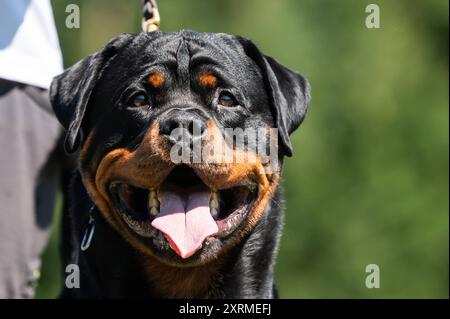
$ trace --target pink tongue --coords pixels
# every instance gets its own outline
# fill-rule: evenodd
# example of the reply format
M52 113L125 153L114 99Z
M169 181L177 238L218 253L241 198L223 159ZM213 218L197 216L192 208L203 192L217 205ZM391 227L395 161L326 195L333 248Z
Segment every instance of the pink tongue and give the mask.
M218 227L211 215L209 206L210 196L210 192L201 192L191 193L188 197L186 201L176 193L168 192L159 192L160 212L152 222L152 226L160 230L166 236L175 252L183 258L188 258L199 250L204 240L209 236L218 232Z

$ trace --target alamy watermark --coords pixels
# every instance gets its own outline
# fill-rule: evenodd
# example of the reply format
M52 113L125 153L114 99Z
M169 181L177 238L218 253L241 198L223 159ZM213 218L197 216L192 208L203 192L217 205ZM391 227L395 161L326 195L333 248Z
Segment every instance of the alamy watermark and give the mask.
M66 276L65 281L65 286L69 289L75 289L80 288L80 270L78 264L68 264L65 269ZM365 271L367 274L365 281L365 286L369 289L376 289L380 288L380 267L376 264L369 264L365 267Z
M220 136L216 136L213 134L203 136L199 127L194 124L192 132L184 128L177 128L171 131L170 138L174 143L170 151L170 157L172 162L176 164L186 163L203 163L207 164L218 163L248 163L252 164L259 163L264 167L265 173L274 173L278 168L278 129L261 127L259 128L225 128Z
M365 11L365 12L370 14L366 17L365 24L368 29L377 29L381 28L380 15L380 7L376 4L370 4L366 6Z
M66 6L65 11L68 14L65 20L65 26L69 29L79 29L80 27L80 9L78 5L74 4L70 4Z
M368 274L366 277L365 284L368 289L379 288L380 288L380 267L376 264L370 264L366 266L365 270Z
M66 276L65 281L65 286L69 289L80 288L80 270L78 265L76 264L68 264L65 269Z

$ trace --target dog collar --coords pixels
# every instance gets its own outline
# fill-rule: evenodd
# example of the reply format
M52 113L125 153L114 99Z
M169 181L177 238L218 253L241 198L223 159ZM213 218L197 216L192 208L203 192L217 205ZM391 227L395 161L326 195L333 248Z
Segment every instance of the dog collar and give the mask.
M93 216L95 205L92 205L89 211L89 220L83 235L80 247L81 251L85 251L90 247L95 231L95 220Z

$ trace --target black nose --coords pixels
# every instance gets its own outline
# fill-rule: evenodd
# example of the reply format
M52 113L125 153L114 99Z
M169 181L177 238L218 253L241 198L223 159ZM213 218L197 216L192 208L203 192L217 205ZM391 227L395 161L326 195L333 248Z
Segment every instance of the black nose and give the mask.
M160 135L164 135L173 143L179 140L180 133L189 138L193 142L197 140L202 138L206 134L207 128L205 121L198 115L191 112L181 111L179 112L170 114L164 119L159 123L159 131ZM177 129L181 129L182 130L173 131Z

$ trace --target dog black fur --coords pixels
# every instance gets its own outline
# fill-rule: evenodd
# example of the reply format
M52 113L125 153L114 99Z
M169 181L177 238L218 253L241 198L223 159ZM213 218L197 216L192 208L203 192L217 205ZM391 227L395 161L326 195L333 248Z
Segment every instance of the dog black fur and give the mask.
M198 33L193 31L169 33L156 31L151 33L125 34L117 36L101 51L78 62L53 81L50 93L55 114L67 131L65 147L69 153L85 148L73 178L68 199L70 208L63 218L63 264L78 264L80 268L80 289L63 288L61 298L156 298L180 296L218 298L277 298L274 282L274 264L283 221L281 186L275 186L261 216L245 236L235 237L231 249L209 252L208 260L222 259L220 265L203 291L178 295L165 295L158 286L158 280L150 280L145 267L147 255L131 245L98 208L94 208L95 234L91 247L86 251L79 250L81 238L87 226L90 208L98 204L97 199L87 189L83 171L96 170L101 159L114 150L120 148L134 150L145 142L144 136L152 122L157 121L172 109L186 106L184 114L197 111L202 118L215 121L219 127L277 127L279 134L279 157L280 172L284 157L293 155L289 136L304 119L310 99L309 85L304 77L283 67L273 59L262 54L252 42L242 37L223 34ZM212 72L219 80L216 88L204 88L193 80L203 71ZM238 106L225 109L217 106L217 96L224 90L230 93ZM164 87L150 87L145 80L154 69L164 75ZM141 92L148 96L148 107L141 108L129 107L130 100ZM229 239L222 239L218 245L224 246ZM95 138L87 139L95 130ZM183 261L178 260L179 266L183 267ZM196 267L195 263L184 268Z

